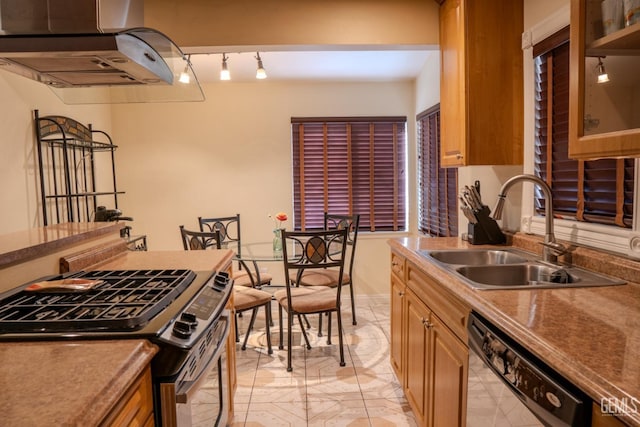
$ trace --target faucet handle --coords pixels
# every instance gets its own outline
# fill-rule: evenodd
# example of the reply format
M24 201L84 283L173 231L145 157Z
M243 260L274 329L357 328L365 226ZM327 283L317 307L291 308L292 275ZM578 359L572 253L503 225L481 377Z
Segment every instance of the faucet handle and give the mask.
M567 248L563 245L557 242L553 241L551 242L540 242L551 254L557 257L565 254L568 252L568 248Z

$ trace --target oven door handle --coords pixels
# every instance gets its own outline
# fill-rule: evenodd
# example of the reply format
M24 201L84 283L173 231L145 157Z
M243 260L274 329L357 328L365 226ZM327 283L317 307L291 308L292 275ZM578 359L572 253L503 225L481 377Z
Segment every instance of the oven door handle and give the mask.
M217 347L206 363L206 364L200 371L196 379L192 381L185 381L181 383L180 387L176 392L176 403L188 404L190 391L199 389L206 380L208 376L207 374L214 363L217 363L220 358L221 353L225 350L226 345L229 334L230 325L228 314L225 314L226 310L224 311L217 322L224 322L224 331L222 337Z

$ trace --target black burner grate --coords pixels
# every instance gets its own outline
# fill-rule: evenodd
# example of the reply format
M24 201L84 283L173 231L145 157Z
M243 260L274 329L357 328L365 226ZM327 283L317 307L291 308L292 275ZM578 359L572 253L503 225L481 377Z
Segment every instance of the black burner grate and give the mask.
M35 332L55 332L136 330L143 326L176 298L197 276L190 270L115 270L105 271L79 272L66 277L90 279L99 279L104 281L89 291L72 293L50 292L31 292L22 290L0 300L0 333ZM48 280L63 278L59 276Z

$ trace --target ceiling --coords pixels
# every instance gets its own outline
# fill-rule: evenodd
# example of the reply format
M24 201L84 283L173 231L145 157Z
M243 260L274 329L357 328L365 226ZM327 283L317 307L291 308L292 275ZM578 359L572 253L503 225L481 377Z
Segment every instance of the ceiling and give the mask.
M433 55L438 55L438 50L391 50L289 51L259 51L269 80L280 81L375 81L390 81L411 80L416 78L427 61ZM231 74L231 81L240 82L254 81L257 67L256 52L228 52L228 68ZM201 83L219 82L219 76L222 60L222 53L204 54L192 52L190 59L196 75Z

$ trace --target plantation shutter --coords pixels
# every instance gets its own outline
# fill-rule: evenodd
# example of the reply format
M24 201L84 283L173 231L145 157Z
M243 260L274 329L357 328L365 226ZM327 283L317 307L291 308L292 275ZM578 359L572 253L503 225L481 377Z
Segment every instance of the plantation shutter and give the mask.
M360 231L404 231L406 227L405 187L406 127L406 117L365 117L361 118L292 118L294 206L294 226L296 230L323 228L323 216L325 211L334 214L360 214Z
M420 232L437 237L457 236L458 232L457 197L457 168L440 168L440 110L439 104L419 114L416 118L418 133L417 137L419 157L418 161L419 205L418 227Z

